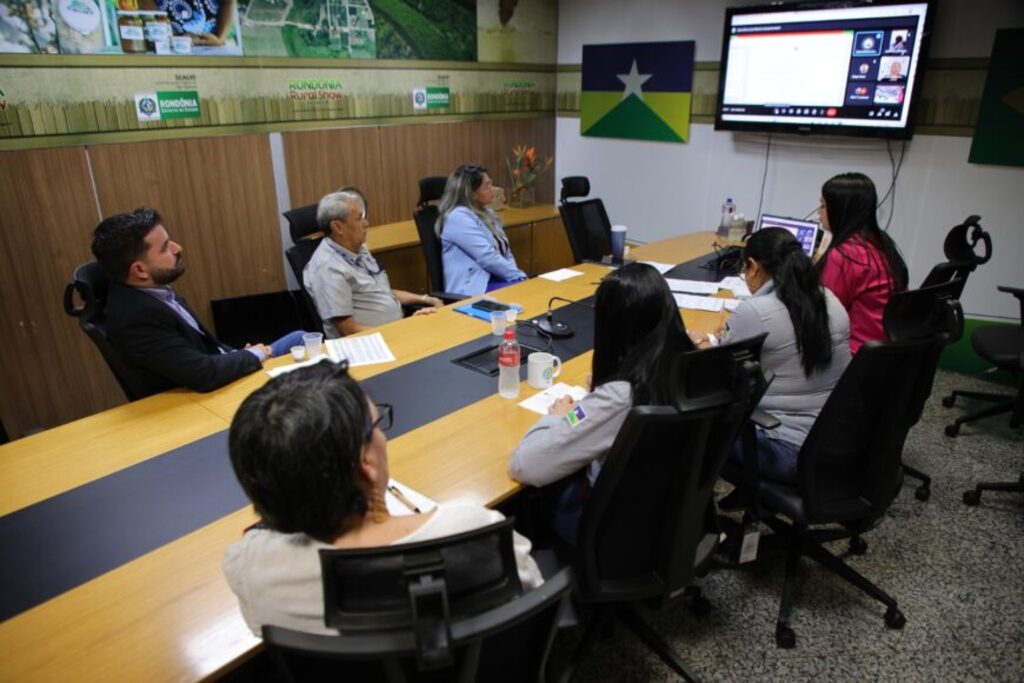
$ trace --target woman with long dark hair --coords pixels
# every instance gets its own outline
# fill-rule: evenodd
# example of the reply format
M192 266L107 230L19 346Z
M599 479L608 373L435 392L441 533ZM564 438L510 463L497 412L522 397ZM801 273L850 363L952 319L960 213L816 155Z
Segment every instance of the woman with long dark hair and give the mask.
M595 296L594 349L592 363L592 391L578 403L568 396L558 399L549 410L525 435L510 459L509 474L518 481L535 486L543 486L569 478L557 504L555 528L564 540L575 539L575 524L582 506L582 491L595 482L604 458L632 406L665 403L669 397L670 364L677 353L694 349L667 283L657 270L646 264L635 263L623 266L604 278Z
M761 366L774 372L774 378L759 406L782 422L775 430L757 430L759 465L763 474L778 481L795 482L797 454L822 407L850 360L848 316L840 301L821 285L817 271L792 234L782 228L766 228L755 233L748 239L743 251L743 273L752 296L741 303L727 322L723 341L744 339L768 332L761 354Z
M493 199L492 181L485 166L464 164L457 167L448 180L439 205L439 216L435 228L442 245L442 261L446 291L475 296L527 278L525 273L519 268L500 219L489 206Z
M838 297L849 314L851 353L855 353L864 342L885 339L882 323L883 312L891 295L906 288L908 283L907 267L894 240L879 227L876 214L878 201L875 187L870 178L860 173L843 173L830 179L823 185L819 216L823 228L831 232L831 243L819 263L822 283Z

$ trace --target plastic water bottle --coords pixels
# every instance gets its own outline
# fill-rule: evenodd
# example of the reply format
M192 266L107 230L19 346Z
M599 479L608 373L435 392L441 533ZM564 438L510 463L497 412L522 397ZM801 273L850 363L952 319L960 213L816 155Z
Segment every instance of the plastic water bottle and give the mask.
M723 236L728 236L728 232L734 225L736 209L736 205L730 196L722 206L722 214L718 233Z
M499 395L503 398L512 399L519 395L520 387L520 374L521 354L520 345L516 340L514 329L506 329L503 339L498 348L499 381L498 386Z

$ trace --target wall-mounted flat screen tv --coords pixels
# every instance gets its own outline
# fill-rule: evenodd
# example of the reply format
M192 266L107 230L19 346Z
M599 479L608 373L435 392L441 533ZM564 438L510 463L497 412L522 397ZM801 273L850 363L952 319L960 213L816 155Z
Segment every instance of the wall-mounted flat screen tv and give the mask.
M864 0L857 2L823 2L768 5L726 9L715 129L740 130L861 135L909 139L936 1Z

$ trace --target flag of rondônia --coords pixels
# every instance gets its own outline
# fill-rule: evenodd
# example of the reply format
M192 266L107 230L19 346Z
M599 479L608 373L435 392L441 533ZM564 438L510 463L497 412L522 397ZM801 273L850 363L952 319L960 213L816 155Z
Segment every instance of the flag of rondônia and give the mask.
M583 46L580 129L584 136L623 138L682 143L688 141L695 46L694 41L672 41L668 42L638 43Z

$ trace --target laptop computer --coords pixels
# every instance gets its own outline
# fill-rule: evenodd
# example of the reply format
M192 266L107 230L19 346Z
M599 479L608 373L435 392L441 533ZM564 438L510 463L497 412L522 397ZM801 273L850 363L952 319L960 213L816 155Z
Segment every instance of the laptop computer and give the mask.
M766 228L782 228L793 234L800 243L804 251L809 257L813 256L821 229L818 221L809 221L793 218L762 214L754 232Z

